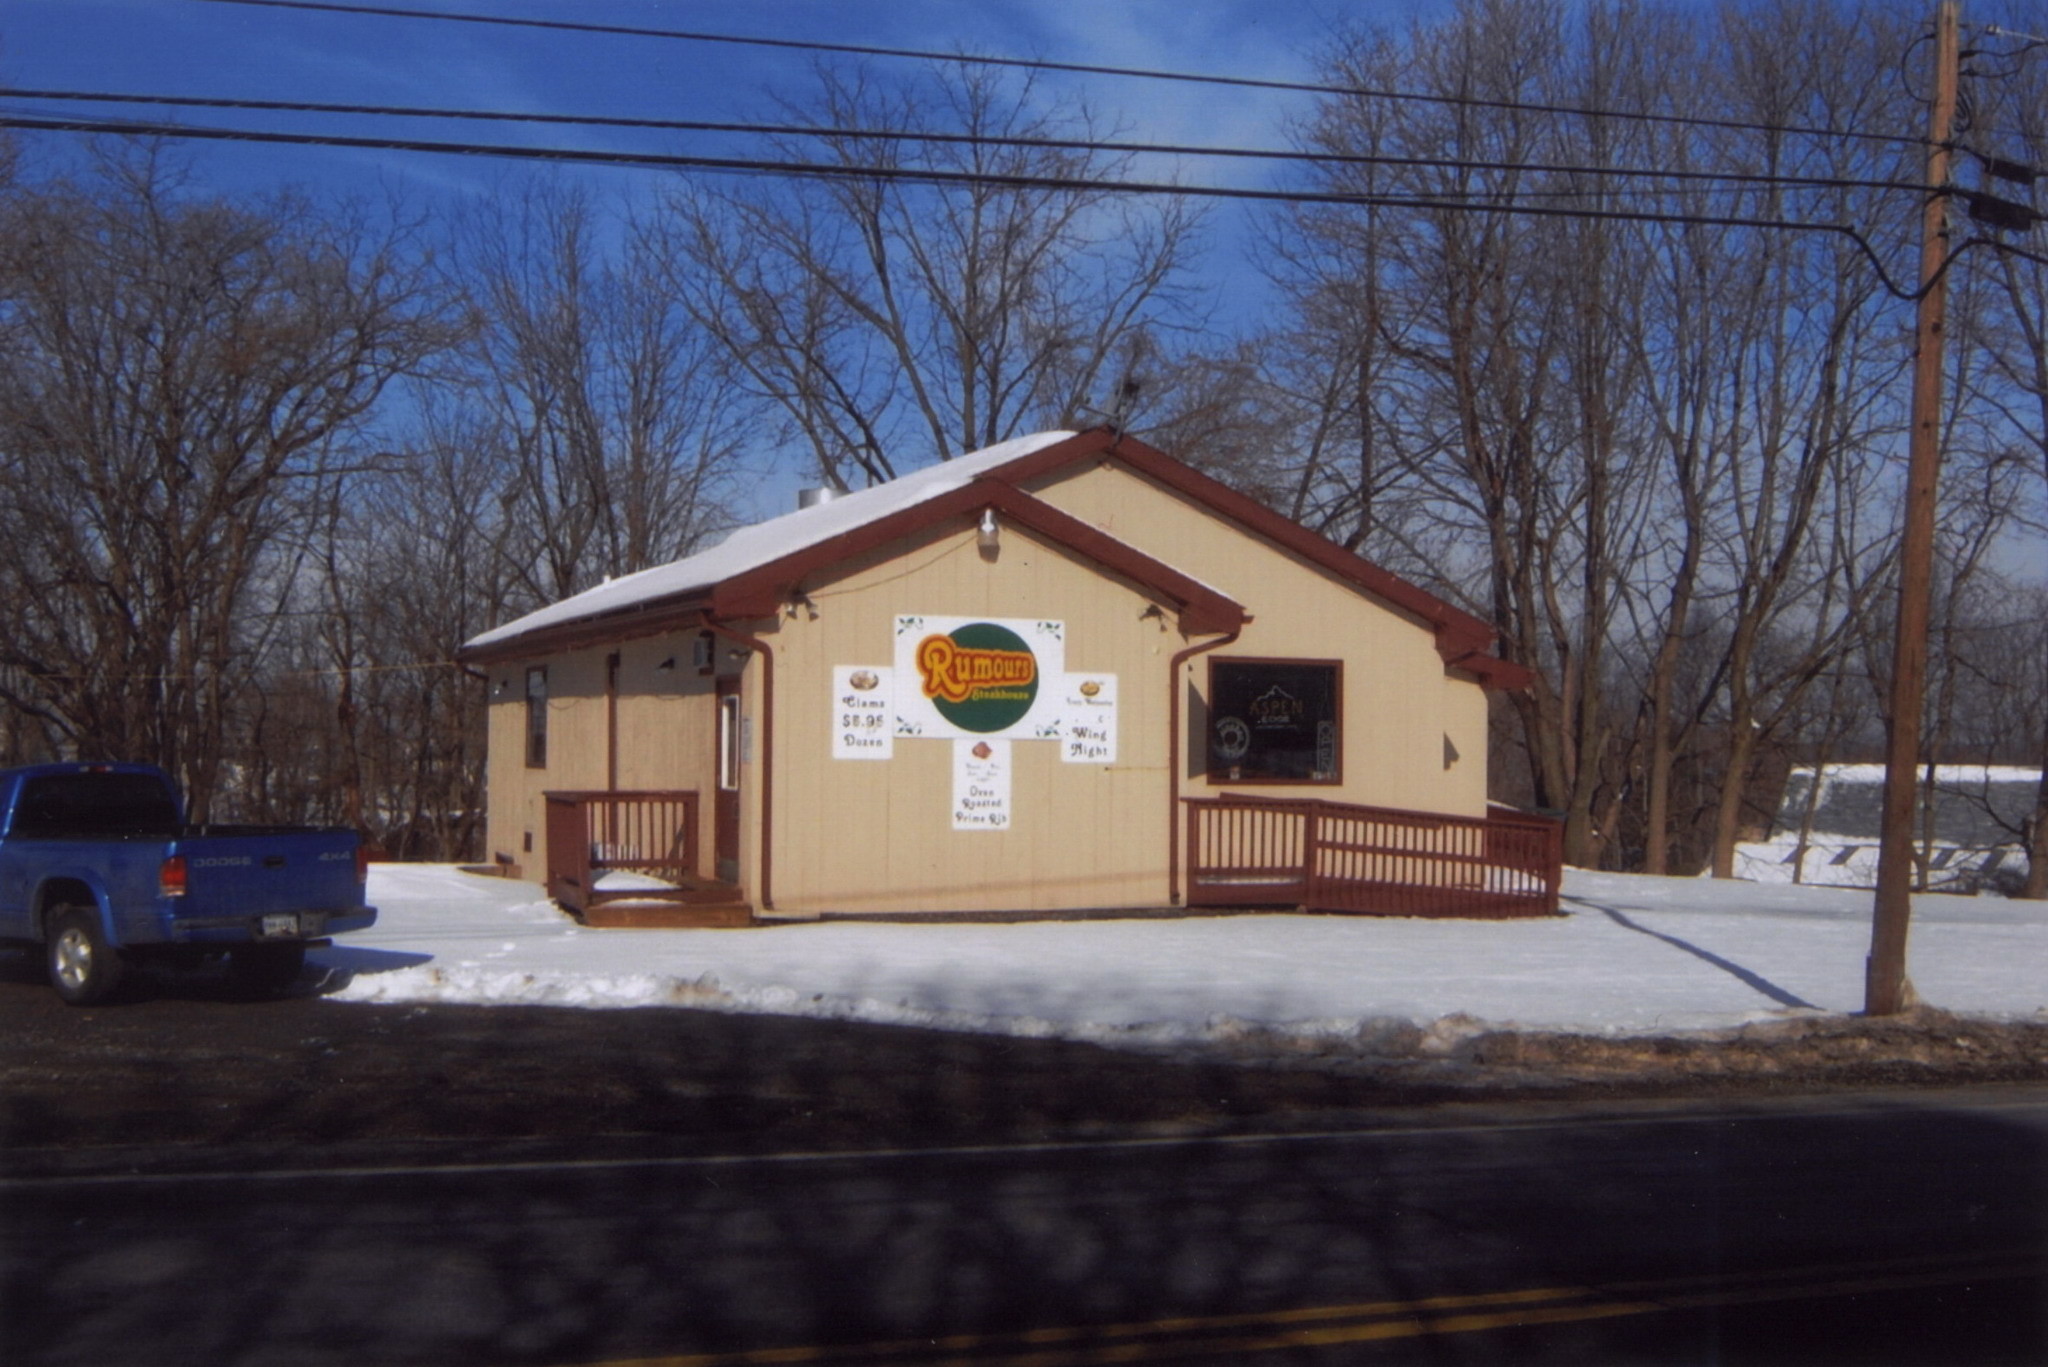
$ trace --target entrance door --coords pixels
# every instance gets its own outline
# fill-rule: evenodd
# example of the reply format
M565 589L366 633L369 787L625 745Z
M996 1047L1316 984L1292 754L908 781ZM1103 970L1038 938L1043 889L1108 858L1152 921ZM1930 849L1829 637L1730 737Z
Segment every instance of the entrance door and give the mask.
M743 757L740 676L722 675L716 678L716 789L713 810L715 879L735 886L739 881L740 817L740 781Z

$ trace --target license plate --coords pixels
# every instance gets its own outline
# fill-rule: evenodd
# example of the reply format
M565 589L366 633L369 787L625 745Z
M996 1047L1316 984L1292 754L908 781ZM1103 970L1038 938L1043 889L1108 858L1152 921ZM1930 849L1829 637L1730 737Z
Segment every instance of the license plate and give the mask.
M300 930L299 917L295 914L269 914L262 917L260 934L265 938L298 936Z

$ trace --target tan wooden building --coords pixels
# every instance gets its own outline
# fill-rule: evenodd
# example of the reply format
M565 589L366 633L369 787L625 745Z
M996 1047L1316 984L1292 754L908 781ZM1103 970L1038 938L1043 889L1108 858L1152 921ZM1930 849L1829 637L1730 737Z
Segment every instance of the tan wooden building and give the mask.
M488 843L500 866L546 880L554 896L594 921L663 923L650 904L730 908L731 919L890 914L1040 915L1226 905L1470 915L1540 914L1556 909L1556 837L1551 823L1488 808L1486 689L1523 686L1525 671L1492 655L1486 625L1131 437L1098 430L1025 437L746 528L708 552L600 586L476 637L459 654L490 681Z

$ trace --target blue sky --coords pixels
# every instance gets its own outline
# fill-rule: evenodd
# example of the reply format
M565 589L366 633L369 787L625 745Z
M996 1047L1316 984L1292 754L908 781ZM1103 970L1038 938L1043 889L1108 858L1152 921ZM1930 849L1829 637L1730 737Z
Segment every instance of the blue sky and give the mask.
M759 118L768 87L801 94L812 58L805 53L615 36L575 35L425 20L260 9L200 0L8 0L0 10L0 82L17 87L706 119ZM1313 54L1339 22L1401 24L1444 14L1448 0L745 0L385 0L409 8L939 50L1282 79L1314 79ZM319 192L376 194L390 188L432 208L491 193L525 172L518 163L398 153L226 144L187 144L200 183L237 194L297 183ZM1079 99L1132 140L1244 146L1282 146L1286 118L1307 108L1307 95L1099 77L1056 77L1048 83L1061 99ZM699 135L337 119L329 116L191 112L188 121L347 131L371 127L394 135L746 155L743 145ZM1255 323L1267 293L1246 252L1246 214L1227 205L1212 209L1212 245L1203 272L1220 325ZM632 197L654 191L660 173L599 169L581 173L604 190ZM58 157L77 144L68 134L23 136L31 161ZM1201 179L1260 177L1270 172L1214 163L1199 168ZM73 113L80 107L14 99L3 105L19 112Z
M800 95L808 85L814 53L608 35L574 34L431 20L269 9L197 0L8 0L0 9L0 79L7 87L729 121L768 116L768 89ZM1398 24L1448 8L1442 0L842 0L385 0L396 7L921 49L1280 79L1313 79L1313 53L1341 20ZM525 162L363 150L193 142L182 144L203 185L238 194L294 183L324 192L381 195L390 190L431 209L495 191L532 172ZM1085 101L1093 116L1135 141L1262 147L1284 146L1286 118L1309 108L1309 95L1107 77L1041 77L1057 101ZM737 156L766 154L759 141L707 134L73 104L17 98L3 101L13 112L174 119L196 124ZM1213 205L1205 273L1216 321L1225 327L1256 323L1267 290L1245 258L1251 210ZM598 169L571 173L629 199L658 192L664 172ZM1220 161L1182 168L1185 178L1223 183L1271 183L1271 172L1255 164ZM34 160L61 156L78 145L73 134L27 134L22 143ZM1157 158L1138 173L1163 176L1173 169ZM882 72L914 65L877 59Z
M761 111L763 88L802 89L811 57L803 53L612 36L562 34L424 20L269 10L195 0L10 0L0 13L0 80L11 86L685 118L743 118ZM1297 79L1312 76L1311 54L1338 18L1395 22L1444 8L1440 0L1147 0L1118 4L1097 0L903 0L829 3L795 0L411 0L410 8L944 50L954 49L1066 61ZM1063 98L1079 98L1141 140L1278 145L1282 122L1306 97L1091 76L1057 80ZM209 177L225 188L293 181L348 187L389 177L424 187L480 187L492 183L498 168L437 158L331 150L213 147L197 154ZM551 129L527 132L502 126L479 129L482 139L657 146L642 136ZM193 122L245 119L267 126L317 126L334 120L274 114L232 116L196 111L182 116ZM422 128L418 136L459 136L472 125Z
M0 80L6 87L730 121L768 115L767 89L802 95L816 56L803 52L401 18L268 9L196 0L8 0L0 9ZM394 7L934 50L1281 79L1313 79L1313 54L1340 21L1399 23L1448 8L1441 0L841 0L382 0ZM398 196L433 213L497 191L533 172L527 162L355 150L188 141L181 146L201 187L250 194L290 184L333 195ZM1061 102L1080 101L1129 140L1241 146L1283 146L1285 119L1309 107L1306 95L1103 77L1051 77L1042 86ZM272 129L746 156L766 153L760 144L701 134L71 104L15 98L3 105L18 113L100 114ZM1231 204L1214 207L1203 277L1217 325L1255 326L1267 297L1263 279L1246 259L1249 215ZM664 173L593 168L570 173L628 201L659 192ZM79 147L75 134L22 134L30 164L50 165ZM1189 178L1255 182L1270 172L1226 161L1188 169ZM787 502L779 487L768 495L777 511Z
M6 87L732 121L767 115L767 89L802 94L814 54L621 36L572 34L442 21L257 8L197 0L8 0L0 9L0 80ZM1313 79L1313 53L1341 19L1398 23L1447 8L1442 0L841 0L383 0L395 7L947 51L1282 79ZM398 195L429 212L493 193L533 172L529 163L351 149L194 142L180 144L202 187L249 194L293 183L323 194ZM1283 146L1286 117L1307 108L1309 96L1104 77L1044 77L1058 101L1081 101L1130 140L1242 146ZM192 123L422 138L733 155L764 155L763 146L711 135L291 114L80 105L15 97L3 105L17 113L171 118ZM1253 325L1265 299L1264 281L1245 259L1248 215L1226 204L1215 208L1204 274L1217 323ZM629 200L658 192L664 173L596 168L572 173ZM30 164L50 165L79 147L75 134L22 134ZM1189 169L1189 178L1257 180L1270 172L1226 161ZM878 60L879 71L910 65Z

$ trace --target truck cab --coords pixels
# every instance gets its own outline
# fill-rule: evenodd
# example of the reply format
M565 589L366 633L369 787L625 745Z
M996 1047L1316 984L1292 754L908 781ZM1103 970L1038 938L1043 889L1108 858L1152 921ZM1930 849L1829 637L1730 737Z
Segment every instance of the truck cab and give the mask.
M366 904L363 848L352 830L279 826L186 826L177 791L163 770L134 764L50 764L0 771L0 938L43 946L53 987L68 1002L90 1005L111 995L131 965L156 961L189 966L224 957L235 980L255 990L280 991L299 977L307 948L375 923L376 911Z

